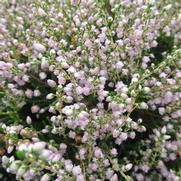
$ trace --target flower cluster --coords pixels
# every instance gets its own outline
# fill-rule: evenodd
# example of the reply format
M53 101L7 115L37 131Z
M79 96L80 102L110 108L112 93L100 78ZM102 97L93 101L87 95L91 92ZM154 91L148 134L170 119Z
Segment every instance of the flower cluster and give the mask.
M178 181L181 176L181 45L181 5L179 0L95 0L8 0L0 2L0 130L1 180L10 180L15 176L17 180L61 181L65 180L74 181L116 181L125 180L150 181L159 180Z

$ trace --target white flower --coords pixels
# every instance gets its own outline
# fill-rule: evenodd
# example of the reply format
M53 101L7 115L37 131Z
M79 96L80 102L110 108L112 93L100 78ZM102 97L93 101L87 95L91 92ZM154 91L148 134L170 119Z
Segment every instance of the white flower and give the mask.
M35 144L34 142L32 149L36 151L40 151L45 148L46 144L45 142L36 142Z
M72 164L66 164L65 167L65 169L69 172L72 170L73 166Z
M132 168L133 164L130 163L126 165L125 168L128 172L131 168Z
M77 15L73 17L73 19L77 27L79 27L81 24L79 17Z
M28 147L27 144L21 144L18 146L18 150L21 151L28 151Z
M8 154L12 152L14 148L13 146L9 146L7 150Z
M46 99L50 100L53 99L54 95L53 93L49 93L46 97Z
M149 87L145 87L142 89L146 92L144 93L149 93L150 92L150 88Z
M26 172L27 168L25 165L22 165L18 170L16 174L18 177L24 176L22 175Z
M38 10L38 14L41 16L46 16L46 12L41 8L39 6Z
M165 132L167 131L165 126L161 129L161 133L163 134L167 133Z
M41 180L39 181L49 181L50 179L49 175L48 174L44 174L41 178Z
M20 161L15 161L13 162L12 162L9 168L10 172L14 173L15 172L17 171L21 163Z
M4 166L5 165L9 163L9 158L7 156L3 156L2 158L2 162Z
M140 105L140 108L143 109L148 109L148 105L144 102L143 101Z
M40 154L40 157L43 159L49 160L50 158L50 156L52 153L53 152L47 149L43 149Z
M31 124L32 122L32 120L30 116L27 116L26 120L27 124Z

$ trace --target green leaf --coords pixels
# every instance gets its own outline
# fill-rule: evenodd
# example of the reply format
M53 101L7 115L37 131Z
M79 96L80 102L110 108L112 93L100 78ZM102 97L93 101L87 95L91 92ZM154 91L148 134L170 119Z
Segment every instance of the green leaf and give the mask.
M17 151L16 154L17 158L21 159L19 160L24 160L25 158L25 152L23 151Z

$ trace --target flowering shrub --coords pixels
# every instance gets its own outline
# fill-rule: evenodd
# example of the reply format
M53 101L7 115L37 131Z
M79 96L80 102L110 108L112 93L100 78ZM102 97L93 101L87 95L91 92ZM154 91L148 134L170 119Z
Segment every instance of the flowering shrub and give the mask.
M179 0L54 0L1 0L0 5L0 130L1 180L15 180L66 181L120 181L124 180L153 181L165 180L178 181L181 177L181 77L181 5Z

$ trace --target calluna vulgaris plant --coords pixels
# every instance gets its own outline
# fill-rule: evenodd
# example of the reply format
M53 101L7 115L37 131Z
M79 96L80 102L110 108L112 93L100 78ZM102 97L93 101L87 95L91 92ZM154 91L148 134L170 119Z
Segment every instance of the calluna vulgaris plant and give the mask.
M181 30L181 0L0 0L0 153L1 157L0 162L0 180L39 181L136 181L179 181L181 177Z

